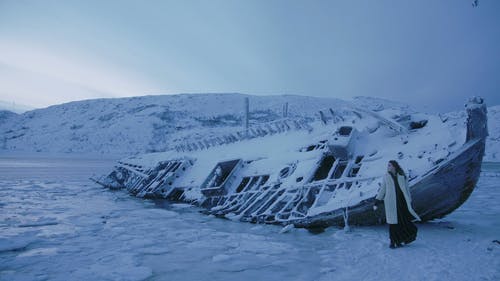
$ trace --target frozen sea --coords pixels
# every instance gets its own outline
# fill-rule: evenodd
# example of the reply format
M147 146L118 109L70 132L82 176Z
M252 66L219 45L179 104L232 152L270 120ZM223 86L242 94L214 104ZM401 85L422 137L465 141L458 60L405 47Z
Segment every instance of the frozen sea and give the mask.
M318 235L303 229L294 229L283 234L281 226L241 223L202 215L197 208L186 205L135 198L123 191L110 191L91 182L88 176L109 172L114 160L88 157L63 156L59 157L0 155L0 280L378 280L500 280L500 163L485 163L479 183L467 202L444 219L419 224L418 240L405 247L393 250L388 248L388 232L386 226L352 227L350 232L332 226Z

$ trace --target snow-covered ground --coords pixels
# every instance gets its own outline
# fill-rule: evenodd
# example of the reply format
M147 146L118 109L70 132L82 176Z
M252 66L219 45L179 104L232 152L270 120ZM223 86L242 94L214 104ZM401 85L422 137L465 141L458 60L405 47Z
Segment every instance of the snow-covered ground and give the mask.
M0 156L0 280L402 280L500 280L500 204L500 164L486 162L477 188L466 203L444 219L419 225L419 235L416 242L400 249L388 249L387 226L351 227L351 233L332 227L317 235L303 229L294 229L282 234L282 227L271 225L257 225L220 219L201 214L195 207L135 198L123 191L109 191L89 182L88 175L107 173L114 159L73 158L69 156L49 157L13 156Z

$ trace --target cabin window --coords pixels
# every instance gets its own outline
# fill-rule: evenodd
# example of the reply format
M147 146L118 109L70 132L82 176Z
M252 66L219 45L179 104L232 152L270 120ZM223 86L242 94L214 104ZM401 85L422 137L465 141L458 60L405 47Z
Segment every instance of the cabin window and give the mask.
M353 183L351 182L346 182L345 187L348 191L351 187Z
M352 130L352 127L344 126L342 126L339 130L338 132L340 136L349 136Z
M328 155L324 157L323 157L320 164L317 169L314 175L313 180L313 181L317 181L325 179L328 177L328 174L332 167L335 161L335 159L332 155Z
M287 167L283 168L280 172L280 178L283 178L288 177L290 171L290 167Z
M355 160L355 162L352 166L351 169L348 174L348 177L356 177L361 167L361 162L363 158L363 156L357 156Z
M287 166L280 170L279 177L281 178L285 178L290 176L295 171L296 167L296 163L290 163L292 164L288 164Z
M356 177L356 176L360 169L360 166L356 166L358 167L353 167L350 172L348 176L351 177Z
M246 186L250 179L249 177L244 177L240 183L236 190L237 193L241 192L245 186Z
M216 187L221 185L227 178L239 162L239 158L235 160L223 162L218 163L212 172L210 176L210 180L208 185L206 186L211 187Z
M343 173L346 168L347 164L347 161L341 161L337 166L335 169L335 170L331 177L333 179L337 179L341 177Z
M355 164L359 164L362 160L364 157L365 156L360 155L362 156L357 156L355 162Z
M244 191L248 191L252 189L257 182L259 178L260 177L251 177L250 183L247 186L244 190Z
M239 185L236 190L237 193L250 191L250 190L254 189L258 189L262 186L268 181L270 176L268 175L262 175L260 176L244 177Z
M260 186L264 185L268 180L270 176L269 175L265 175L261 177L263 178L262 179L260 183Z

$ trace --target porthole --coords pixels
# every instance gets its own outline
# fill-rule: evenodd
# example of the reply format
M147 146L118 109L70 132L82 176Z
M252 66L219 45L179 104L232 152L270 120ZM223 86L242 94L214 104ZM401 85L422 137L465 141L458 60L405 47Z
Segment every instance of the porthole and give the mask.
M279 177L282 179L288 177L294 172L296 168L296 164L294 163L292 163L280 170Z

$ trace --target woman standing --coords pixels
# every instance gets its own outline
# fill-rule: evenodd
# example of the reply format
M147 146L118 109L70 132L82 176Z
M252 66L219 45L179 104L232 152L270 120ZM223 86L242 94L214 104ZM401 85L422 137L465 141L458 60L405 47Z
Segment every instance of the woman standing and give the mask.
M388 162L388 172L384 177L381 187L376 198L376 204L384 200L386 220L389 225L390 243L390 248L402 247L402 243L408 244L415 240L417 235L417 227L411 222L414 220L420 220L419 216L416 214L411 205L411 197L408 186L408 180L404 172L400 166L394 159Z

